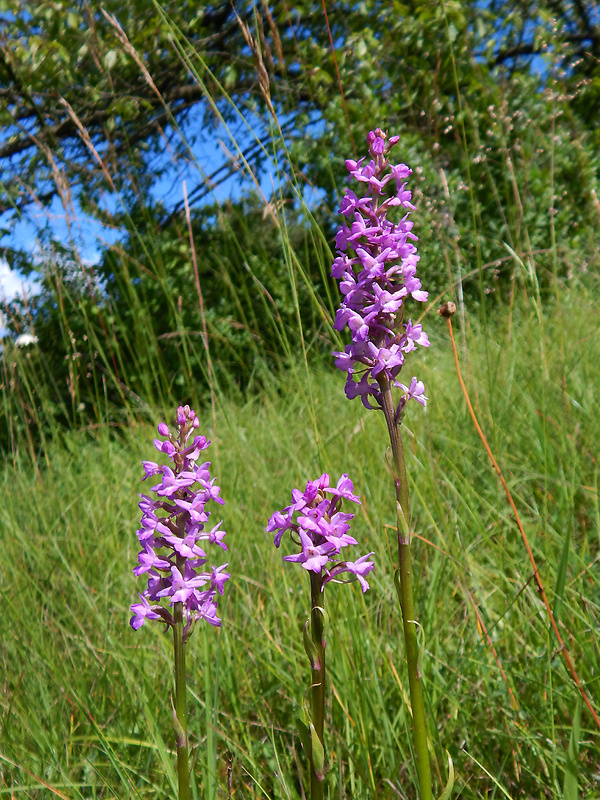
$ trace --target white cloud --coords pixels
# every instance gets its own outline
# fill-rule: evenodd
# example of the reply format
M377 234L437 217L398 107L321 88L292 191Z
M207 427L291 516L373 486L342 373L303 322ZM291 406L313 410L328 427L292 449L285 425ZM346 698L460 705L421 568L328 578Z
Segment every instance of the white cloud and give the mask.
M15 297L26 292L30 294L34 283L15 270L11 270L6 260L0 258L0 298L6 301L10 301Z

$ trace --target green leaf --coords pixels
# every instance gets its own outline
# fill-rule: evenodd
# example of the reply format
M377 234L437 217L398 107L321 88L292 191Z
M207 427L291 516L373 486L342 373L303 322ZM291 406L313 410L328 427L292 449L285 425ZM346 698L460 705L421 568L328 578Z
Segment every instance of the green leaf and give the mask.
M438 800L449 800L452 794L455 778L453 763L452 759L447 750L446 752L448 759L448 780L446 786L443 791Z
M310 734L309 729L305 723L298 717L296 720L296 726L303 749L309 761L311 760L311 749Z
M572 524L572 517L570 517L570 521L563 545L559 565L556 584L553 612L554 617L557 624L561 613L564 596L571 538Z
M458 31L456 27L452 22L448 26L448 38L451 44L455 41L458 35Z
M311 666L317 661L318 657L317 649L310 636L309 629L309 620L307 620L304 626L303 631L303 638L304 648L310 662Z
M580 726L581 718L581 697L578 696L567 754L563 790L564 800L578 800L579 795L578 788L578 776L579 770L578 766L579 744L581 730Z
M319 780L323 780L324 776L324 770L325 754L323 745L318 736L315 728L311 721L306 725L302 719L298 717L296 720L296 726L303 749L308 760Z
M109 50L104 57L104 63L108 69L112 69L115 65L117 61L117 51L113 50Z
M396 569L394 573L394 585L396 590L397 596L400 605L401 607L402 602L401 587L400 570Z
M324 768L325 754L323 745L317 734L316 730L311 722L309 726L311 746L311 762L313 769L319 780L324 780Z

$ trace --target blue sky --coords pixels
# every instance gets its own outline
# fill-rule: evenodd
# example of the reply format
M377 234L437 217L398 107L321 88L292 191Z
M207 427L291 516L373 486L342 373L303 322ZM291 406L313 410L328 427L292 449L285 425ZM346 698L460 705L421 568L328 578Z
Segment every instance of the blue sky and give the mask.
M194 140L188 159L174 159L166 145L163 152L164 166L168 168L165 176L157 181L152 191L154 199L162 201L168 209L183 199L183 180L189 195L202 180L202 173L209 176L228 161L227 152L236 155L232 135L243 149L253 142L253 129L260 130L258 120L240 120L230 135L223 126L214 135L194 135L202 125L202 109L199 105L189 117L183 134ZM68 245L72 236L84 263L97 263L104 248L118 240L122 233L101 225L97 220L83 214L76 201L69 227L64 209L58 197L49 208L40 210L32 206L25 217L14 225L11 235L3 239L3 244L24 250L34 260L40 254L39 232L47 227L55 240ZM203 201L190 203L194 208L204 203L237 198L254 183L238 171L217 187ZM7 300L22 292L24 287L29 292L34 291L34 284L15 271L11 271L6 262L0 258L0 296ZM277 179L268 168L260 177L260 186L266 196L270 195ZM119 199L111 196L106 207L110 210L118 210Z

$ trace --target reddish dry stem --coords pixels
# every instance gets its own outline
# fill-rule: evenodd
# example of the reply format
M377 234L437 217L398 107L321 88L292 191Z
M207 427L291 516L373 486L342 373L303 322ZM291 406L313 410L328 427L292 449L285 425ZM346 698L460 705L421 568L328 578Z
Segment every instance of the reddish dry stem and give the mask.
M600 730L600 718L591 703L576 671L572 660L560 633L539 574L533 553L519 516L518 512L507 483L486 439L485 435L479 424L470 400L468 392L462 376L450 317L447 317L447 323L458 377L469 412L476 429L503 487L512 510L532 567L539 593L545 606L549 619L559 645L559 650L584 702L597 726Z
M471 593L466 587L464 587L472 606L474 613L494 657L506 686L510 696L513 707L516 712L520 709L514 693L511 687L499 657L486 628L484 621Z

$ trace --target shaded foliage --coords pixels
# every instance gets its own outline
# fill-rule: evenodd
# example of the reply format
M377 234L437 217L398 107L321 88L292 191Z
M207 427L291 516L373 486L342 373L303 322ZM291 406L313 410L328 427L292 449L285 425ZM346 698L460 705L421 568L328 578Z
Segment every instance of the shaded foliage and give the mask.
M86 266L72 253L57 250L47 254L46 270L37 295L30 298L16 298L5 306L6 324L15 336L33 328L38 342L21 348L6 338L3 362L11 401L5 405L3 444L18 421L12 402L21 406L22 427L44 428L49 435L55 426L96 422L103 413L117 422L126 421L128 407L143 413L148 404L167 405L173 395L185 396L199 406L206 404L211 386L235 394L249 386L261 385L265 370L274 370L295 356L302 336L309 352L331 350L331 311L316 297L323 294L318 249L298 212L289 212L284 234L274 209L269 215L255 196L222 206L206 207L190 216L194 248L193 254L185 215L177 216L168 229L161 229L156 216L138 208L135 235L106 252L97 267Z

